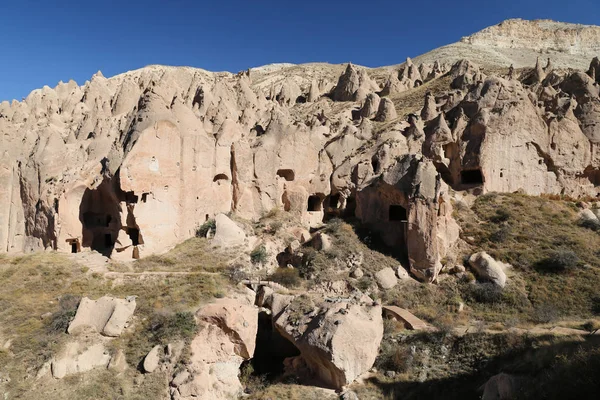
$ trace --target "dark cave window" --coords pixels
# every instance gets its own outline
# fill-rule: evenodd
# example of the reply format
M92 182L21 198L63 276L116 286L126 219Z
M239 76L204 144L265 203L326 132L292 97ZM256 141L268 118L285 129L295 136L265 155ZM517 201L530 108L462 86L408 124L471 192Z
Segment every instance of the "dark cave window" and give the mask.
M321 197L316 195L313 195L308 197L308 207L307 209L309 212L320 211L322 210L322 202Z
M389 221L406 221L407 219L407 209L399 205L390 205L389 208Z
M462 170L460 174L461 174L461 180L462 184L466 184L470 185L481 184L483 183L483 176L481 172L481 170L477 169L473 170Z

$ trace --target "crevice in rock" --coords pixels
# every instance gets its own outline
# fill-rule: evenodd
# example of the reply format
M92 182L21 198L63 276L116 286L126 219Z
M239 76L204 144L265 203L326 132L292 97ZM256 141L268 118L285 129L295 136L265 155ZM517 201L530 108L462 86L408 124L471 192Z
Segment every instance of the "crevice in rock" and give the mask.
M300 352L293 343L280 334L278 330L274 327L271 313L266 311L260 311L258 319L258 327L255 352L252 358L244 362L240 368L242 371L246 369L247 365L251 365L252 376L259 377L269 382L273 382L281 378L284 374L284 361L286 358L299 356Z

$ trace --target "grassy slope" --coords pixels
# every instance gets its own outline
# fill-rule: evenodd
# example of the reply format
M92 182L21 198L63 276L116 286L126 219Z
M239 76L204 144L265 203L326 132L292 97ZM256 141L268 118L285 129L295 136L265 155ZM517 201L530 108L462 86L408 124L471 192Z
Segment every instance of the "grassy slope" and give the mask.
M104 278L101 274L90 274L86 272L87 268L77 264L65 255L54 253L35 254L17 258L1 257L0 263L0 338L13 340L9 350L0 348L0 374L9 376L11 380L6 389L17 398L31 388L37 371L69 338L65 331L69 318L73 316L77 302L58 300L86 296L94 299L104 295L121 296L138 295L133 325L119 338L112 342L113 347L123 347L130 367L135 368L152 346L172 339L178 334L176 325L165 334L165 329L157 331L152 325L157 321L170 323L173 313L194 311L201 304L216 296L221 296L232 288L223 275L203 272L210 267L223 265L225 259L216 252L208 250L204 239L191 239L166 255L134 264L135 270L191 271L196 273L188 275L154 276L149 277L123 276L113 280ZM165 384L158 385L153 378L137 389L140 396L151 388L164 390ZM99 385L107 381L85 379L87 383L71 389L80 391L89 385ZM49 391L60 393L55 382ZM128 398L135 398L137 392L133 391ZM41 319L46 312L52 315ZM42 389L32 391L39 395Z

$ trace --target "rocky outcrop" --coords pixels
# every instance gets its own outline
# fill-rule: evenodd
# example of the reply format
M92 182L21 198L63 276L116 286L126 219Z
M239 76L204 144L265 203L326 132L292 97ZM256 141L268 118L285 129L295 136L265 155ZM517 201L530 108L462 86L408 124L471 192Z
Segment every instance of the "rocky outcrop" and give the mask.
M273 312L275 326L280 333L294 344L302 352L298 359L287 360L288 369L306 370L325 385L339 389L355 380L359 375L369 370L374 363L383 334L382 306L372 304L371 299L347 301L314 303L305 297L300 297L293 301L275 317L277 313ZM360 341L355 340L360 337Z
M344 74L339 77L338 82L331 94L331 98L335 101L361 101L368 93L379 90L377 85L372 81L364 69L357 69L353 64L348 64L344 73Z
M126 299L119 299L105 296L97 300L92 300L86 297L82 298L77 310L75 317L67 329L68 333L75 334L84 329L92 329L105 336L116 337L122 333L134 312L136 305L135 296L131 296Z
M238 377L240 366L243 360L251 358L254 353L258 324L258 311L253 305L253 299L241 296L236 299L232 298L219 299L214 303L205 306L197 312L196 317L199 322L199 332L191 343L191 355L189 364L175 375L171 382L171 395L173 399L190 399L199 398L226 399L237 397L243 389Z
M108 351L103 344L99 343L88 346L78 342L69 342L57 356L52 360L51 365L52 376L57 379L61 379L68 375L90 371L96 368L106 368L109 364L111 357Z

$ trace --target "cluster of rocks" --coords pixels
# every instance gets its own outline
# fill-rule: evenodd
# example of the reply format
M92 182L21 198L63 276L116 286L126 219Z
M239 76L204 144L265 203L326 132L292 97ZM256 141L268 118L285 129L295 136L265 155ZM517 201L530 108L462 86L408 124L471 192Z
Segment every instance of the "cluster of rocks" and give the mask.
M43 365L37 375L37 379L41 379L49 373L56 379L61 379L69 375L90 371L99 368L107 368L119 371L125 370L127 366L124 354L120 349L111 355L108 346L111 339L120 336L129 323L136 307L135 295L122 299L105 296L95 301L85 297L81 300L74 318L68 326L67 331L72 337L54 357Z

